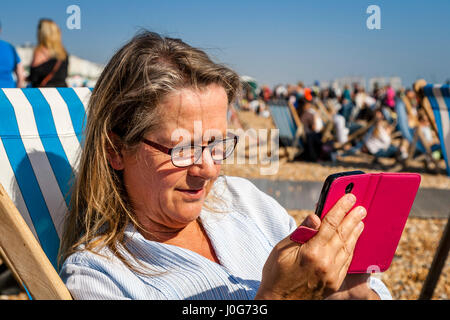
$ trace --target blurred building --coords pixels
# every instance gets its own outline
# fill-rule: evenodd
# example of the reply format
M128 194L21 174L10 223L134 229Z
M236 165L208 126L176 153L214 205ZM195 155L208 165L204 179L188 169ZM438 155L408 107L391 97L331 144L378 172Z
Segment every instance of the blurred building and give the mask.
M347 84L351 89L353 85L354 84L358 84L359 87L366 88L366 80L364 77L356 76L347 76L349 77L345 77L334 79L331 84L332 87L341 89L342 90Z
M402 89L402 79L396 76L392 77L377 77L369 78L366 83L366 77L352 76L348 76L334 79L330 81L320 81L320 88L324 89L325 88L331 87L336 90L342 90L345 85L347 85L351 88L356 83L360 87L372 92L376 84L379 87L383 87L386 85L390 85L395 91Z
M381 87L385 87L383 86L389 85L396 91L400 90L402 87L402 81L400 77L377 77L373 78L370 78L369 81L368 88L370 92L372 92L376 84L379 88Z
M68 86L73 87L78 87L83 86L94 87L96 82L100 75L104 67L104 66L81 58L73 55L69 55L69 61L68 78L66 79ZM25 69L26 75L28 76L33 55L34 46L28 44L16 47L17 52L20 57Z

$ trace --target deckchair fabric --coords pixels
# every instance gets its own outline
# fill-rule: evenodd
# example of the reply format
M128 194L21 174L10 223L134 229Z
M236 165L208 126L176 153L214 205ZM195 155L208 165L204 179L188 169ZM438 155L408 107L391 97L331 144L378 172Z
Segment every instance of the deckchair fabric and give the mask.
M424 94L428 99L432 107L436 122L438 130L440 143L443 156L445 160L447 171L447 175L450 176L450 105L450 85L433 85L429 84L431 85L426 85L423 89Z
M40 244L50 261L56 269L57 263L57 256L63 225L63 218L69 204L72 179L78 164L78 159L83 141L83 130L86 119L86 108L91 92L90 88L28 88L26 89L0 89L0 182L3 186Z
M297 130L297 126L294 120L288 105L287 102L271 101L268 104L269 108L272 118L276 125L279 130L279 135L280 141L286 141L290 146L294 142L296 135Z

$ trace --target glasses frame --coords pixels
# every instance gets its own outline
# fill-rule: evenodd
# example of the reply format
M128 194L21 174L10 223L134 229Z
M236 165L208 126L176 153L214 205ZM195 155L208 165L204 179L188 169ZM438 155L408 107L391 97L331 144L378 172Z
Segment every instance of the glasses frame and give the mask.
M219 161L224 161L227 157L233 153L239 140L239 136L229 133L227 133L228 138L220 140L214 141L205 146L199 145L190 145L190 147L201 147L202 152L200 153L198 157L194 159L193 163L185 166L180 166L175 164L173 160L173 156L172 154L173 150L178 150L187 147L187 145L170 148L144 138L140 141L166 154L171 156L171 161L174 166L180 168L188 167L196 163L200 159L204 152L205 148L208 148L211 154L213 148L218 144L230 140L234 140L234 145L232 150L230 154Z

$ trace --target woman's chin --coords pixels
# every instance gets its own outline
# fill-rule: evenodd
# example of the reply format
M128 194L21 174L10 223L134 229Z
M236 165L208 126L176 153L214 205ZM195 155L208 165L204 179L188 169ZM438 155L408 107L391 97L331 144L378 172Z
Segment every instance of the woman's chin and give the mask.
M176 220L182 222L180 221L186 222L186 224L191 222L197 219L200 215L202 208L202 204L204 203L198 204L193 204L191 203L187 205L186 204L182 206L177 208L176 212L178 217Z

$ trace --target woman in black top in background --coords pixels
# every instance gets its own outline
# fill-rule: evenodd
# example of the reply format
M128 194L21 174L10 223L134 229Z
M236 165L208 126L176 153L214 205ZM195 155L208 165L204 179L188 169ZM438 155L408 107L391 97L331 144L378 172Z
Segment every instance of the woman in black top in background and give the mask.
M34 51L33 60L30 69L30 74L28 78L32 87L67 87L66 79L68 71L68 55L61 41L61 32L56 23L48 19L40 19L38 27L38 44Z

